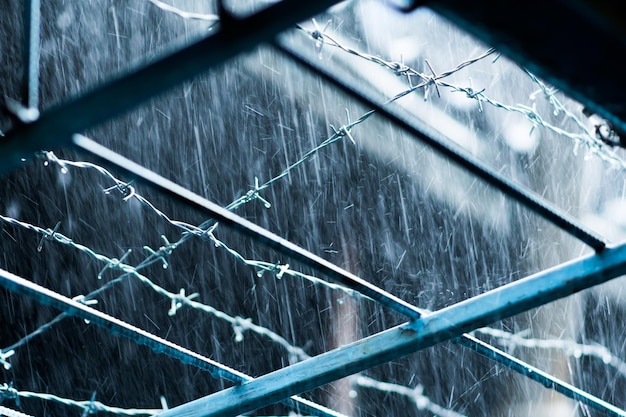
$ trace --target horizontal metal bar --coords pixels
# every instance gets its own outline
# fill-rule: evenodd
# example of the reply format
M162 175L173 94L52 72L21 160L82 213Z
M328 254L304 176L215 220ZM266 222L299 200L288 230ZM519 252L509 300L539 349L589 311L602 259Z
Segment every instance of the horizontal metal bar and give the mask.
M243 373L230 368L225 365L205 357L197 353L175 344L99 311L77 301L64 296L0 268L0 286L12 292L26 296L42 304L58 309L71 316L87 320L91 323L105 329L113 334L122 336L141 345L145 345L157 353L161 353L206 371L216 378L222 378L238 384L253 381L253 378ZM286 404L295 409L321 417L345 417L344 415L305 399L295 396L289 396L283 400Z
M38 120L32 123L18 125L8 132L0 143L0 175L20 165L22 159L30 159L36 151L63 147L70 144L72 134L82 131L122 113L167 90L263 42L269 41L280 32L305 19L335 4L338 0L321 0L315 1L283 0L261 11L243 19L229 18L215 34L120 78L104 84L91 91L44 112Z
M255 224L210 201L124 157L82 135L73 135L73 144L79 149L103 160L108 164L140 181L149 185L169 196L189 206L199 210L209 216L272 248L321 272L334 281L354 290L407 317L413 319L420 316L419 309L330 262Z
M590 246L596 251L600 251L607 245L604 240L577 220L530 191L525 189L501 175L452 142L441 133L430 126L416 116L408 117L404 116L391 105L383 105L360 88L357 81L349 80L348 77L336 71L332 72L319 61L293 46L280 36L275 45L279 50L300 64L312 71L362 103L371 108L438 152L517 201L541 217Z
M160 417L183 416L187 417L234 416L271 404L291 395L309 390L341 378L396 359L503 319L523 312L612 279L626 273L626 248L625 244L549 269L422 317L412 322L401 325L345 346L265 375L236 387L227 389L161 413ZM607 404L601 410L619 416L626 416L625 412Z
M246 376L219 363L177 345L99 311L77 301L64 296L4 270L0 269L0 286L19 294L25 295L42 304L55 308L64 312L69 316L78 317L105 329L113 334L123 336L139 344L144 345L159 353L163 353L204 370L210 372L212 376L222 378L239 384L247 380Z

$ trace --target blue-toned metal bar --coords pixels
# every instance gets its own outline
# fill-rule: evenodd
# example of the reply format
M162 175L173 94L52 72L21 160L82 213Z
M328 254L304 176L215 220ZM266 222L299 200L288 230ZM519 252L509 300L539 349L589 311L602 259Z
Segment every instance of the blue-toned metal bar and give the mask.
M298 22L323 11L339 0L322 0L314 1L284 0L243 19L229 18L215 34L120 78L104 84L84 94L45 112L35 122L19 125L7 133L0 143L0 175L20 165L22 158L29 159L38 151L69 146L72 133L80 132L129 110L157 95L263 42L269 41L279 33Z
M511 369L535 381L576 401L578 401L595 409L601 411L610 416L626 416L626 411L620 409L613 405L578 388L556 378L548 373L526 363L480 340L466 334L465 336L456 340L456 342L498 362Z
M137 165L130 161L124 161L122 157L114 154L109 150L80 135L76 135L75 139L80 149L87 150L86 143L91 148L90 153L104 159L109 163L118 167L122 166L124 170L132 175L136 175L143 168L135 166L128 170L129 166ZM506 366L510 366L512 362L508 356L501 355L500 351L494 347L487 344L481 345L481 350L472 349L477 345L470 335L464 335L460 337L460 343L481 354ZM383 293L369 296L380 301L384 305L400 312L404 311L407 306L417 313L422 314L424 311L414 306L408 305L392 296L383 292L375 287L373 288ZM554 386L559 387L558 391L564 393L572 398L576 398L576 392L570 390L558 380L548 374L536 374L534 379L546 386ZM517 367L513 366L512 369L526 376L530 376L525 370L532 368L523 362L518 360ZM360 283L346 283L345 278L341 281L336 279L336 280L347 286L363 293L368 290L358 286ZM167 191L161 187L156 187L163 191ZM187 199L182 201L186 203L190 203ZM328 273L323 268L321 272ZM151 184L157 186L152 181Z
M40 23L41 17L40 0L24 0L24 17L23 21L24 29L23 38L23 64L22 95L22 103L25 107L35 109L39 108L39 72L40 50Z
M187 417L234 416L268 405L294 394L310 390L338 379L399 358L441 342L451 339L504 318L509 317L610 280L626 273L626 244L560 265L456 304L420 318L345 346L265 375L236 387L227 389L161 413L160 417L183 416ZM580 392L580 398L587 399L587 404L614 416L626 416L626 412L597 402L591 395Z
M602 238L575 219L556 207L551 205L537 195L502 176L458 146L454 144L441 133L416 117L406 117L391 105L382 105L375 99L360 89L357 81L349 80L347 76L331 71L315 59L292 46L285 40L281 38L275 44L278 49L305 67L318 74L325 80L337 86L342 90L388 119L421 141L475 175L517 201L546 220L590 246L596 251L601 251L607 244Z
M208 372L215 378L222 378L238 384L253 381L252 377L210 359L129 324L41 286L2 269L0 269L0 286L12 292L26 296L41 304L55 308L71 316L87 320L91 323L103 328L115 335L120 335L141 345L145 345L157 353L161 353ZM321 417L345 417L344 415L305 399L295 396L287 396L284 400L285 404L297 410Z
M145 183L183 203L198 210L256 240L273 248L282 254L297 260L317 270L336 282L354 290L411 319L420 318L420 311L414 306L404 301L326 260L259 226L159 175L120 155L84 136L78 134L73 136L73 143L78 148L105 161L110 165Z

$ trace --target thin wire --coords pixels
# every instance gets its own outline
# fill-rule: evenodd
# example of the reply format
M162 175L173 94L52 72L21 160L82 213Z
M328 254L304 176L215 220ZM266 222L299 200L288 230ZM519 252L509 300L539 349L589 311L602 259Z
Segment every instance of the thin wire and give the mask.
M326 80L332 83L360 101L371 107L401 128L405 129L421 141L494 187L498 188L501 192L515 200L546 220L593 248L597 252L602 251L606 246L604 239L571 216L560 209L551 205L540 197L504 177L455 144L451 144L447 138L433 129L424 122L414 118L409 118L386 106L390 102L404 96L406 92L415 91L414 86L398 94L383 104L379 104L377 100L362 91L353 83L348 82L344 76L330 72L311 59L303 55L301 50L297 50L283 41L279 40L274 45L278 50Z
M437 75L433 71L433 75L427 75L401 62L387 60L377 56L371 55L345 45L319 28L313 18L314 29L308 29L301 25L295 26L299 29L309 35L319 49L324 45L337 48L345 52L388 69L397 75L406 77L410 88L399 93L387 102L394 101L419 89L426 88L431 85L449 88L453 92L462 92L469 98L478 101L482 111L482 103L487 103L497 108L523 115L535 126L542 127L564 137L574 140L574 153L582 143L590 153L615 167L626 170L626 161L621 158L603 142L590 133L588 129L576 115L565 107L555 95L557 91L547 86L528 70L524 70L528 75L540 88L546 98L555 109L555 113L562 112L579 127L582 133L572 133L551 124L542 118L534 109L521 105L514 106L502 103L485 95L485 89L476 90L471 87L462 87L441 80L476 62L497 52L494 48L489 48L480 56L459 64L456 68ZM413 85L413 76L422 80L418 85ZM426 65L430 66L428 60Z
M13 399L24 398L34 398L54 402L65 405L79 408L88 414L93 414L99 412L103 412L120 415L136 416L139 415L155 415L163 411L162 409L148 409L128 408L128 409L110 406L95 400L85 400L81 401L60 397L52 394L44 393L39 393L27 391L20 391L5 383L0 386L0 398L9 398ZM12 414L3 414L2 406L0 408L0 415L5 415L8 417L12 417ZM21 413L14 416L17 417L21 414L23 416L27 415Z
M567 355L577 359L585 356L597 358L604 364L612 367L617 370L620 374L626 377L626 362L603 345L595 342L583 344L572 340L556 339L544 339L528 338L523 336L523 332L519 333L511 333L498 329L486 327L478 329L471 333L490 336L510 353L519 348L528 348L558 350L562 351Z

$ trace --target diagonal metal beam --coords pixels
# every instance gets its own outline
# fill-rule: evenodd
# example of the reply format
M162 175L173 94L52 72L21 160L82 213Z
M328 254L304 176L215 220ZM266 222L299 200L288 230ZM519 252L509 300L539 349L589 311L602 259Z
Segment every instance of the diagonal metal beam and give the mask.
M626 273L626 243L544 271L425 316L410 323L404 324L326 353L270 373L238 386L221 391L161 413L160 417L183 416L187 417L236 416L279 401L291 395L307 391L341 378L407 355L461 335L499 320L509 317L610 280ZM626 412L599 399L595 399L593 406L611 415L626 416ZM579 390L580 400L593 397Z
M208 215L212 218L276 250L282 254L297 260L324 274L334 281L358 292L378 302L382 305L410 319L418 318L421 314L420 310L414 306L322 258L263 228L163 177L99 144L84 136L76 134L72 137L74 145L79 149L103 160L108 164L151 186L169 196Z
M442 155L448 158L489 184L520 203L544 219L585 243L597 251L601 251L606 246L606 242L599 236L577 220L532 192L504 177L452 142L441 133L430 126L426 122L415 117L407 117L402 114L394 107L380 103L370 95L360 89L357 83L348 79L346 75L340 75L337 71L332 72L299 49L285 37L281 37L275 44L276 48L297 62L315 73L388 119L397 126L407 131L415 138L423 142Z
M161 353L208 372L215 378L222 378L238 384L244 382L253 380L253 378L247 375L173 343L90 307L76 300L71 299L2 269L0 269L0 286L11 291L28 297L42 304L64 311L68 315L86 320L116 335L120 335L137 343L148 347L157 353ZM294 409L321 417L347 417L341 414L303 398L295 396L285 398L283 402Z
M109 82L43 113L39 119L32 123L18 125L8 132L0 143L0 175L18 167L22 159L30 159L34 152L68 146L73 133L80 132L132 109L147 100L170 89L210 68L214 67L239 54L253 48L260 43L270 41L280 32L307 18L323 11L339 0L322 0L314 1L284 0L243 19L236 19L230 16L223 20L221 28L213 35L118 79Z

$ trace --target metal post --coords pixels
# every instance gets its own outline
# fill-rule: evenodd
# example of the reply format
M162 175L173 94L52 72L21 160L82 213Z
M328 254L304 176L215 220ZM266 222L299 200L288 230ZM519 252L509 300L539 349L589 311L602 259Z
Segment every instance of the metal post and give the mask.
M24 68L23 72L22 89L22 104L27 108L36 110L39 106L39 72L40 50L40 21L41 15L40 4L40 0L25 0L24 9L24 17L23 64Z

